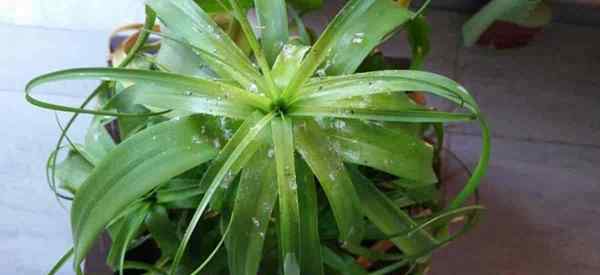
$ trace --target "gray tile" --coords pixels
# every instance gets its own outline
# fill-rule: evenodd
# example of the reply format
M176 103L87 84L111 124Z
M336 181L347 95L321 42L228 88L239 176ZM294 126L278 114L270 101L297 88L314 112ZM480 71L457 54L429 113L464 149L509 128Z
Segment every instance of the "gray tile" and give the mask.
M431 10L427 14L427 20L430 26L431 30L430 36L431 50L424 64L424 70L434 72L451 78L455 77L455 71L457 52L460 42L460 29L465 16L449 12ZM400 57L411 57L410 47L407 41L405 32L403 30L382 45L381 49L386 55Z
M22 91L28 81L38 75L56 70L81 67L105 66L108 52L108 31L77 31L37 28L33 27L21 27L5 24L0 24L0 36L10 43L3 43L2 52L0 56L0 90L9 91ZM78 81L70 84L61 83L39 88L48 93L82 96L90 91L94 85L91 81Z
M500 50L475 47L461 49L460 56L461 76L465 77L474 76L498 79L504 79L508 81L523 80L547 83L562 79L578 82L590 82L599 83L598 73L600 69L600 54L597 50L600 46L600 28L586 27L562 24L550 24L534 40L530 45L521 48Z
M473 76L468 76L462 82L475 96L483 112L488 118L492 132L495 136L515 138L519 139L595 145L600 145L600 116L598 91L600 91L600 84L559 79L545 83L541 82L522 80L480 78ZM479 129L476 124L455 124L450 126L450 130L455 132L473 134L479 133Z
M4 128L0 137L0 142L5 145L0 150L0 210L0 244L0 259L0 274L45 274L55 261L72 245L68 217L68 210L62 209L45 183L45 162L57 139L59 132L52 112L36 108L26 103L21 93L14 92L0 92L0 124ZM74 126L71 136L75 139L81 138L89 121L88 117L84 117ZM81 100L68 97L50 96L50 99L74 104ZM62 274L72 274L68 267Z
M600 30L559 24L553 24L539 38L530 45L521 49L498 50L479 48L462 49L459 58L461 63L458 78L461 83L474 94L480 103L483 111L488 116L494 135L522 139L530 139L555 142L600 145L600 111L597 107L600 102L598 95L600 88L600 54L597 50L600 46ZM477 128L459 126L450 128L457 132L473 134L478 132ZM584 44L580 38L587 37Z
M581 146L520 142L498 139L494 139L491 166L481 188L482 203L489 209L476 229L437 253L434 259L432 274L474 274L596 274L600 267L600 252L597 246L600 241L600 222L596 217L600 216L597 206L600 189L598 182L600 175L597 164L600 160L600 149ZM449 146L464 160L472 166L478 155L479 137L471 136L451 135Z

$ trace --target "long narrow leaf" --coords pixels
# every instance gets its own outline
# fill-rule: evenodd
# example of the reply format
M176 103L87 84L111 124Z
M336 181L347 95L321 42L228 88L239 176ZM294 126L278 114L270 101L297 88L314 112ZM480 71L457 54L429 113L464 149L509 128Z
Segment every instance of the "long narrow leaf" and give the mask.
M153 205L144 222L148 230L157 244L161 251L161 257L171 257L175 254L179 240L174 232L176 232L176 226L170 219L166 208L159 205Z
M413 221L411 217L396 206L382 193L368 179L361 175L357 169L352 167L348 170L360 197L363 211L368 218L383 232L387 234L393 234L390 232L401 232L416 227L417 223ZM428 249L436 243L436 242L430 234L422 230L417 232L408 238L395 238L391 240L406 254L410 256Z
M272 212L277 199L277 187L275 179L275 170L274 163L270 154L270 150L265 146L257 152L245 168L242 173L232 214L232 226L231 231L227 238L227 244L230 272L231 274L250 275L257 274L263 253L263 247Z
M255 0L256 12L261 34L261 43L264 49L266 58L269 63L273 64L277 56L287 42L288 40L288 22L286 0Z
M294 105L290 110L289 115L303 117L330 117L380 121L399 122L422 123L461 122L474 120L476 116L472 114L454 113L423 110L386 111L386 110L351 108L341 108L324 106Z
M401 70L391 70L387 71L382 71L362 73L345 76L317 79L308 84L296 100L314 103L317 98L320 100L330 100L347 98L357 96L363 96L373 94L413 91L423 91L446 99L464 106L473 112L478 112L478 108L474 99L464 87L452 80L437 74L419 71Z
M169 1L171 0L148 0L147 4L155 10L162 22L175 32L193 45L207 52L212 53L217 56L222 60L227 60L229 64L238 70L251 74L255 71L250 61L245 55L211 18L210 16L191 0Z
M163 39L166 43L165 48L161 48L158 56L156 62L171 72L194 73L195 77L205 78L214 78L218 76L223 80L233 80L250 91L255 93L262 90L266 87L262 79L255 70L251 71L240 70L229 61L194 45L187 41L169 33L168 32L155 32L155 34ZM165 65L161 64L161 52L168 51L164 54L168 59ZM178 64L185 65L183 67L171 69ZM174 65L173 63L182 58L189 58L186 60L182 60ZM177 49L181 51L173 52L172 46ZM178 44L177 46L172 44Z
M201 127L193 117L187 117L181 119L163 123L142 132L125 141L107 155L94 169L91 175L82 185L73 203L71 214L71 221L75 246L75 267L79 266L93 242L104 227L121 211L132 202L158 185L183 172L211 159L215 154L213 148L197 137Z
M310 120L305 120L294 125L295 142L298 150L313 172L317 177L326 194L334 214L340 233L340 240L347 241L355 243L360 241L364 232L364 227L359 199L356 191L348 175L341 159L325 136L319 129L315 122Z
M277 58L273 67L273 77L275 82L278 87L284 89L288 85L290 81L300 68L301 63L306 53L310 48L307 46L302 46L290 44L286 44L281 51Z
M301 68L291 81L289 86L284 91L282 95L283 98L294 98L301 85L305 83L307 79L311 77L324 60L332 53L332 49L335 44L335 40L339 38L344 32L344 28L351 23L357 23L354 20L370 7L376 0L350 0L331 22L312 48L303 62Z
M327 133L335 146L335 150L348 162L372 167L410 181L421 183L436 183L437 179L433 169L433 147L425 142L422 138L411 134L392 130L377 124L357 120L339 119L324 119L318 121L320 128Z
M239 119L244 118L251 114L255 109L250 106L240 104L234 101L233 97L228 95L220 98L209 97L197 94L190 90L180 91L182 90L142 83L135 84L126 88L111 99L104 108L110 109L125 104L139 104L155 108L166 110L173 110L174 115L182 112L209 114L209 115L222 116Z
M294 154L294 141L292 123L289 119L281 118L275 118L271 124L275 158L276 164L279 200L279 236L280 256L284 261L283 271L286 275L300 269L300 260L299 262L301 237L300 226L300 215Z
M296 158L297 183L298 189L298 197L300 213L300 255L299 257L302 274L315 275L323 274L323 263L320 246L321 248L318 226L318 202L317 198L316 185L313 174L307 164L300 158Z
M119 65L119 67L125 67L131 63L135 57L137 52L139 52L144 45L148 38L150 34L146 29L153 29L156 19L156 15L154 11L149 7L145 5L145 12L146 16L144 24L138 38L135 43L129 51L134 54L127 54L125 58Z
M379 0L373 2L368 9L361 13L353 16L353 20L346 23L344 27L339 30L331 50L331 54L325 62L326 75L341 75L355 72L364 59L374 48L380 44L397 28L405 23L412 18L412 13L408 9L392 0Z
M457 209L465 203L476 191L482 179L485 175L489 164L491 149L491 140L490 131L487 123L484 117L480 115L479 119L480 125L482 132L482 146L478 163L471 176L465 186L461 191L451 202L448 207L449 210Z
M32 104L44 107L52 106L58 110L86 113L115 115L115 112L88 111L84 111L78 108L71 108L58 105L50 104L37 100L30 96L31 89L37 86L45 83L66 80L102 79L105 80L116 80L137 83L143 83L149 85L154 85L158 88L171 89L180 92L182 96L189 94L208 97L217 100L223 100L227 99L257 107L265 110L269 104L267 99L243 90L223 82L196 78L176 74L153 71L128 69L108 68L80 68L60 71L40 76L29 82L26 89L27 93L27 98ZM145 114L130 114L140 116L149 116L146 112ZM125 116L129 114L116 113L116 115Z
M187 228L173 260L171 275L175 272L178 265L186 249L188 243L195 228L207 207L217 190L221 186L228 187L221 182L231 181L240 170L234 167L241 167L248 161L261 142L257 138L265 126L270 122L274 115L273 113L262 116L257 112L248 118L224 148L220 151L218 156L212 162L210 167L201 180L200 186L207 186L206 191L191 220Z
M250 47L254 53L255 58L263 74L267 87L268 91L272 98L276 97L279 93L277 89L274 84L271 73L271 69L267 60L265 54L261 45L258 41L255 34L252 29L249 21L246 15L241 8L236 0L230 0L227 2L231 5L233 14L239 23L242 30Z

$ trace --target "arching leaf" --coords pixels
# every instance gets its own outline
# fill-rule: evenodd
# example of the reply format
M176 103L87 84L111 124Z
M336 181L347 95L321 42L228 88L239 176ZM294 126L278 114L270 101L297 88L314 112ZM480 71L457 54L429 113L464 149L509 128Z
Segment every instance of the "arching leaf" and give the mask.
M288 40L288 21L286 1L284 0L255 0L255 7L260 32L261 40L267 61L271 64L274 64L276 58Z
M300 231L300 212L298 196L298 185L296 175L294 147L294 138L291 120L277 117L271 123L273 143L274 145L274 154L276 165L279 200L279 238L280 256L283 261L283 274L290 275L294 274L299 275L296 271L302 270L300 263L301 245L300 243L302 235Z
M339 239L344 241L355 242L359 242L362 238L364 231L364 227L359 199L355 189L347 173L340 156L338 156L330 142L319 128L314 121L308 119L295 123L294 128L294 132L296 147L317 178L327 197L333 211L340 233Z
M263 253L263 247L272 212L278 197L277 189L275 168L271 153L272 148L263 145L243 170L239 185L231 218L232 220L231 231L227 238L227 244L230 273L244 275L244 274L251 275L257 274Z
M94 169L89 177L82 185L73 203L71 213L71 222L73 233L75 257L74 264L77 268L80 264L98 235L107 224L120 212L131 203L160 184L181 173L213 158L215 150L203 140L197 139L201 126L192 116L163 123L142 132L123 142L108 154Z

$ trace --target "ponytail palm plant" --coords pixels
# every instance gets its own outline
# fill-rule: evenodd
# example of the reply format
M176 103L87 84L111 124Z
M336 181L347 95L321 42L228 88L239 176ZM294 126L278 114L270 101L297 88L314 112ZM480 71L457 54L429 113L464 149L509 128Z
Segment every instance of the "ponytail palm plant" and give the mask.
M486 170L489 153L488 130L474 99L461 85L445 77L417 70L390 70L354 73L366 57L397 29L416 20L418 14L393 1L350 0L313 44L292 8L304 1L265 0L216 2L181 0L147 0L145 27L133 48L112 68L79 68L50 73L33 79L26 87L26 99L35 106L73 113L48 161L48 177L52 190L63 198L72 199L71 222L74 246L55 266L53 273L72 256L75 270L81 274L80 267L98 236L107 229L113 242L107 261L115 270L140 269L151 274L382 274L424 263L434 251L459 235L448 230L448 224L458 216L467 216L467 229L482 207L464 207ZM440 148L423 140L424 133L445 123L469 122L479 120L483 134L483 148L480 161L463 190L444 207L416 218L409 215L404 207L440 201L430 190L438 181L432 164ZM80 107L71 107L40 100L32 95L33 88L51 82L84 79L103 80ZM406 95L411 91L424 91L461 105L460 112L440 112L416 104ZM92 124L84 144L75 144L65 134L79 114L93 114ZM147 263L127 261L126 252L144 242L152 241L160 248L160 257ZM157 55L145 54L144 45L158 16L161 23L161 47ZM379 240L390 240L397 251L384 254L366 247ZM359 255L379 263L378 270L368 270L355 262ZM253 26L245 15L254 5L258 23ZM230 19L224 24L216 24L214 11ZM65 147L70 153L58 164L58 152ZM57 180L72 196L57 192ZM95 98L101 107L86 107Z

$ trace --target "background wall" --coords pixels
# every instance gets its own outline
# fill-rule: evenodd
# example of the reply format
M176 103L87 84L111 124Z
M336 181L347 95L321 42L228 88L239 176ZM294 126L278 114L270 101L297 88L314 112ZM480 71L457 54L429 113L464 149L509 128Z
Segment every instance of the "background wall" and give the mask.
M102 30L111 29L120 24L130 23L136 21L143 20L144 13L143 4L144 0L58 0L0 0L0 22L19 25L37 26L41 27L80 30Z

